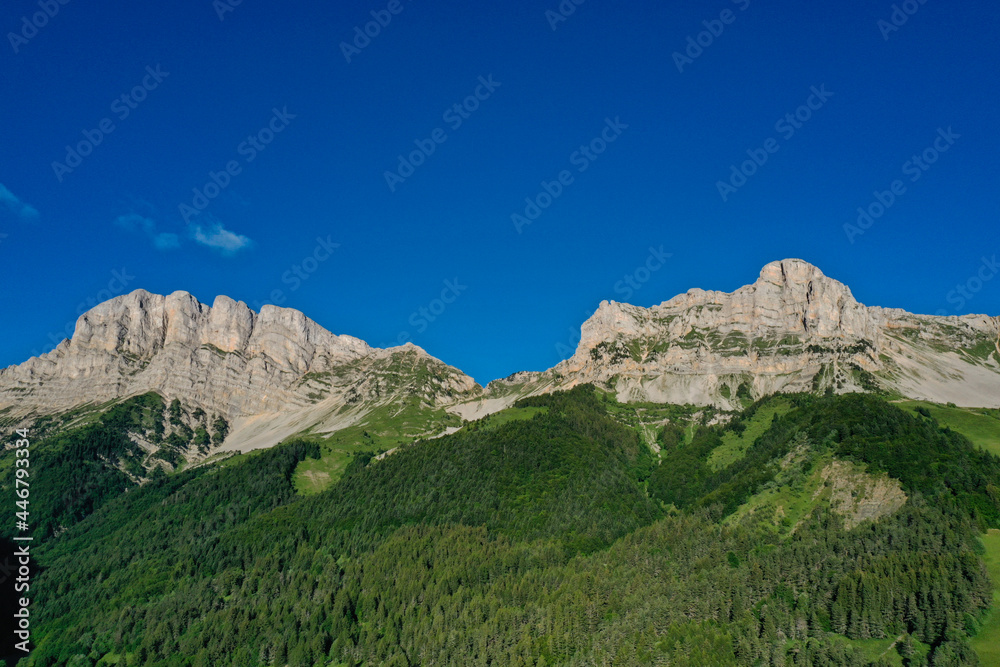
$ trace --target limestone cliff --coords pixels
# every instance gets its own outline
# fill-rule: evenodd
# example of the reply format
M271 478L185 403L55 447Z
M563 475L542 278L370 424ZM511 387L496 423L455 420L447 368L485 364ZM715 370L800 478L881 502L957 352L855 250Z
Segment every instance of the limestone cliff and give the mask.
M73 336L49 353L0 371L0 407L10 416L60 412L84 404L97 404L151 391L225 417L235 426L229 441L249 440L264 447L304 429L328 430L351 422L376 406L415 399L435 408L477 395L481 390L472 379L411 345L387 350L376 349L353 337L334 335L297 311L267 305L257 314L244 304L220 295L209 308L184 291L162 296L140 290L100 304L80 317Z
M225 418L233 425L224 448L243 449L269 446L296 432L331 432L355 424L380 407L395 415L405 409L435 416L422 421L420 436L446 431L445 410L470 420L507 407L519 397L590 383L615 391L621 401L688 403L734 409L771 392L869 391L969 406L1000 407L1000 318L983 316L937 317L861 305L847 287L804 261L791 259L766 265L756 282L731 293L694 289L651 308L604 301L583 326L575 355L544 373L522 372L491 383L485 391L465 374L410 345L381 351L354 337L333 334L297 311L265 305L259 313L222 295L209 308L184 291L161 297L141 290L102 303L79 318L74 335L51 352L0 371L0 412L7 421L66 411L84 404L96 405L151 391Z
M650 309L603 301L595 314L583 324L580 343L572 357L544 373L522 374L490 384L488 396L525 395L588 382L616 391L620 400L708 404L730 409L769 393L833 389L838 392L880 390L892 394L971 406L1000 407L1000 318L983 316L945 317L914 315L901 310L864 306L855 300L849 288L802 260L790 259L765 265L757 281L732 293L694 289Z

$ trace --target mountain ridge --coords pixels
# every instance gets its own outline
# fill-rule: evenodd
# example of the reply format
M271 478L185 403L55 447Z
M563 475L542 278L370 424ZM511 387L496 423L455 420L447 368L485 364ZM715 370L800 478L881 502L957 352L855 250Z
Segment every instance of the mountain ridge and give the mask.
M100 304L79 317L74 334L49 353L0 370L0 409L9 417L64 411L85 404L112 401L151 391L224 416L234 425L225 447L248 449L272 445L297 432L329 433L360 423L376 408L428 410L472 420L507 407L519 398L590 383L615 393L621 401L710 405L730 411L768 393L832 390L836 392L865 391L981 407L1000 407L1000 317L915 315L900 309L864 306L855 299L849 288L803 260L787 259L765 265L756 281L729 293L695 288L649 308L605 300L583 324L575 354L547 371L516 373L482 387L471 377L411 344L380 350L355 337L331 333L299 311L265 304L257 314L244 303L219 295L210 307L183 290L162 297L140 289ZM445 430L443 419L410 435L430 436Z
M831 385L836 392L877 389L915 398L974 405L979 395L990 408L1000 403L1000 318L978 315L944 317L912 314L900 309L865 306L857 301L846 285L824 275L818 268L802 260L790 259L766 264L757 281L729 293L694 289L649 308L605 301L583 325L576 353L546 372L519 374L487 385L488 392L503 386L537 387L556 381L560 384L592 383L617 392L618 400L707 404L736 410L742 403L734 398L744 384L748 399L782 391L822 390Z
M220 295L210 308L185 291L163 296L138 290L97 305L78 319L73 339L64 341L51 352L0 371L0 409L8 408L12 416L63 411L86 403L100 403L154 391L169 399L178 398L193 407L224 416L234 425L229 440L266 446L307 428L334 430L353 424L370 409L417 395L434 406L449 404L451 395L475 394L481 390L474 381L413 345L379 350L356 338L332 334L299 311L267 305L257 314L245 304ZM393 375L410 380L409 384L394 382Z

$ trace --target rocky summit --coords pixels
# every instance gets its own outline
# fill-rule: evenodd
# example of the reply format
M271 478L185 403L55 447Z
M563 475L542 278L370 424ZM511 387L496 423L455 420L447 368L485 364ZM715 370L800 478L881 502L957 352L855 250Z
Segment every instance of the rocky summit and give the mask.
M618 400L705 405L731 410L774 392L861 391L980 407L1000 407L1000 318L984 316L936 317L859 304L848 288L805 261L790 259L765 265L757 281L731 293L695 289L650 308L605 301L583 325L576 354L546 372L521 372L481 388L473 379L411 345L379 350L356 338L331 333L298 311L266 305L257 312L223 295L209 308L184 291L161 297L141 290L104 302L79 318L73 337L48 354L0 371L0 415L22 419L105 403L151 391L226 418L233 426L223 448L246 449L270 446L297 432L329 433L357 424L380 407L398 414L407 409L452 417L414 421L411 437L434 436L454 427L455 415L470 419L500 410L518 398L588 383L616 392Z
M847 286L825 275L816 267L801 260L791 259L767 264L755 282L731 293L693 289L650 309L604 301L595 314L584 323L575 355L546 372L520 374L490 384L488 395L519 395L590 382L615 392L621 401L645 401L717 406L730 410L770 393L833 390L838 393L868 391L980 407L998 407L1000 400L1000 318L987 316L937 317L859 304Z
M162 296L139 290L101 304L79 317L73 337L49 353L0 371L0 409L16 416L55 413L86 404L99 404L152 391L225 418L234 426L227 443L244 448L273 445L288 435L311 428L326 432L352 424L375 407L417 399L430 408L449 404L482 391L471 378L435 359L413 344L386 350L373 348L355 337L334 335L296 310L266 305L257 314L245 304L220 295L209 308L184 291Z

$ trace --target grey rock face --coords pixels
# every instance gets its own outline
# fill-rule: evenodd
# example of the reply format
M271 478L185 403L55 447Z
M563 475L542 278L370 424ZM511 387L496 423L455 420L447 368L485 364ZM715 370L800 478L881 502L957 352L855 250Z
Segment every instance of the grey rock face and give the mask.
M603 301L595 314L583 324L580 342L573 357L543 373L523 374L489 385L489 394L529 394L589 382L616 391L620 400L708 404L730 409L769 393L833 389L839 392L880 390L909 397L974 406L1000 406L1000 318L983 316L945 317L914 315L901 310L868 307L856 301L849 288L803 260L791 259L765 265L757 281L732 293L694 289L650 309Z
M380 351L353 337L334 335L297 311L267 305L257 314L244 304L221 295L210 308L184 291L161 297L141 290L102 303L79 318L73 337L48 354L0 371L0 409L10 407L12 414L41 414L63 411L87 403L96 404L151 391L225 417L236 425L269 417L287 425L273 434L276 439L322 422L345 404L369 409L397 398L402 393L415 393L430 405L447 404L466 394L473 395L480 389L472 379L412 346ZM385 376L385 368L398 368L399 379L390 391L371 379ZM424 369L420 376L436 378L436 383L423 382L419 388L407 382L407 369L416 374L418 365ZM305 411L311 423L289 417ZM406 367L394 361L406 358Z
M471 378L411 345L380 351L353 337L333 334L297 311L265 305L259 313L222 295L209 308L184 291L161 297L141 290L104 302L79 318L74 335L50 353L0 371L0 409L7 418L61 412L85 404L98 404L151 391L226 418L233 425L227 448L266 447L301 431L329 432L350 426L381 406L393 414L412 407L438 416L425 420L431 436L445 410L471 420L504 408L520 397L590 383L612 390L624 401L688 403L733 409L774 391L881 391L894 395L972 406L1000 407L1000 318L987 316L933 317L859 304L847 287L804 261L792 259L768 264L755 282L731 293L694 289L649 309L607 301L582 326L580 342L573 357L542 373L520 372L482 388Z

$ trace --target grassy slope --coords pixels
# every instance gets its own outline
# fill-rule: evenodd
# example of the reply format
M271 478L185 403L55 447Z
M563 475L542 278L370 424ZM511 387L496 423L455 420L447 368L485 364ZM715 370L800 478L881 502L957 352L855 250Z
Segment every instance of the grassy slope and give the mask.
M791 410L791 406L787 401L776 400L770 402L758 409L747 425L745 431L740 435L728 430L723 436L723 445L713 452L708 461L709 466L714 470L719 470L743 458L746 451L771 425L774 414L782 415Z
M320 459L303 461L295 472L294 483L298 493L308 495L321 492L339 479L354 454L358 452L383 452L412 442L422 437L440 433L447 427L461 426L461 419L442 410L436 410L421 406L414 401L401 406L381 406L365 416L359 423L324 437L320 434L308 433L298 435L295 439L304 439L317 442L321 445L322 455Z
M842 637L842 641L845 646L851 646L861 651L865 659L869 661L874 661L881 658L894 666L902 667L903 663L899 653L894 649L895 645L896 637L884 639L852 640Z
M726 519L727 523L737 522L747 515L754 514L766 516L774 526L778 534L788 535L797 527L800 522L826 501L829 494L823 494L822 469L834 459L828 454L814 459L812 469L808 475L780 475L776 480L754 495L732 515Z
M748 515L764 516L779 536L787 537L818 508L831 506L831 479L824 480L823 472L827 465L836 460L832 453L818 454L810 450L799 457L796 463L778 474L775 479L752 497L733 514L724 520L728 523L738 522ZM845 461L840 462L848 468L838 473L840 483L852 483L852 493L859 501L864 499L863 483L879 477L869 475L867 466ZM797 470L804 464L808 464L808 471L804 474Z
M337 432L325 438L317 434L301 434L295 437L319 442L323 452L321 459L303 461L297 470L294 481L297 492L306 496L321 492L340 479L352 456L358 452L382 452L411 443L422 435L441 431L446 426L456 427L461 425L460 419L443 411L433 411L415 406L409 406L397 414L394 408L380 408L367 415L360 423ZM604 406L619 421L632 428L645 438L656 433L661 422L667 419L680 420L688 425L689 440L696 424L687 422L698 409L692 406L683 406L652 404L619 404L610 393L599 392ZM526 407L506 409L477 421L480 428L495 428L509 422L528 419L545 412L547 408Z
M1000 410L994 410L975 408L954 408L923 401L904 401L897 404L903 408L915 413L918 407L925 408L939 423L963 434L979 447L994 454L1000 455Z
M527 407L525 408L509 408L487 416L478 421L481 429L493 429L510 422L531 419L537 414L548 412L548 407Z
M654 403L619 403L614 393L598 390L598 394L607 412L618 421L634 429L648 444L652 444L665 423L670 422L681 424L685 430L685 442L690 442L698 425L697 417L703 408L691 405L662 404Z
M972 640L972 645L978 654L983 665L1000 665L1000 530L992 529L989 533L981 538L986 551L984 558L994 584L993 599L993 608L987 620L981 628L979 634Z
M853 640L840 636L836 636L836 640L847 646L860 650L865 660L872 661L882 659L890 665L903 667L903 661L895 646L898 637L882 639L858 640ZM930 647L917 640L913 641L918 656L926 658L930 651ZM983 665L994 664L984 662Z
M291 437L321 444L322 455L319 460L305 462L296 471L294 482L297 493L308 495L320 493L340 478L356 452L384 452L423 438L434 437L461 426L463 422L461 418L442 409L432 407L425 397L433 395L453 397L452 391L445 386L447 380L455 371L441 363L419 354L413 349L400 351L370 367L364 367L364 374L375 381L376 393L386 399L394 397L393 402L376 408L364 416L358 423L331 434L308 430ZM329 393L331 375L345 376L360 370L355 365L349 364L330 373L311 373L302 378L315 392L309 395L315 400L321 400Z
M918 407L925 408L939 423L963 434L979 447L994 454L1000 455L1000 411L985 409L954 408L924 401L905 401L898 403L901 407L915 413ZM984 557L994 583L994 606L988 619L971 643L979 656L983 665L1000 665L1000 530L993 529L981 538L987 552Z

